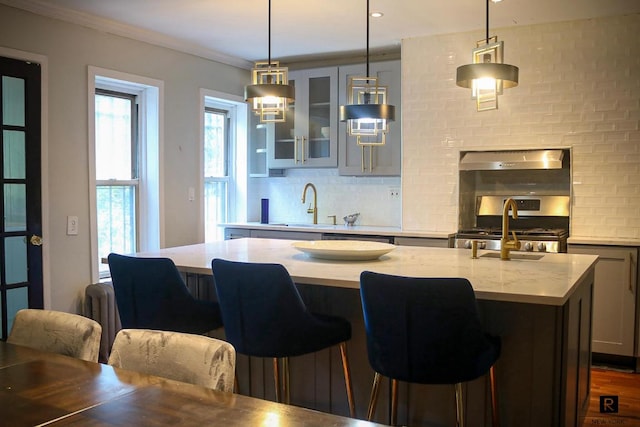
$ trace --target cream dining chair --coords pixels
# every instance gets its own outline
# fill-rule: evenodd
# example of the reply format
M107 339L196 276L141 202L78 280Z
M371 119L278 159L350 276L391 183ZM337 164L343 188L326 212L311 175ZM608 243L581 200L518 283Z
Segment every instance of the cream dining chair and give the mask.
M7 339L8 343L26 346L40 350L69 356L89 361L97 362L98 358L102 329L101 325L95 321L80 315L56 311L36 309L22 309L17 312L13 324L11 331Z
M206 336L177 332L142 329L121 329L116 336L109 359L108 364L116 367L202 386L221 391L232 392L234 386L236 353L234 347L227 342Z

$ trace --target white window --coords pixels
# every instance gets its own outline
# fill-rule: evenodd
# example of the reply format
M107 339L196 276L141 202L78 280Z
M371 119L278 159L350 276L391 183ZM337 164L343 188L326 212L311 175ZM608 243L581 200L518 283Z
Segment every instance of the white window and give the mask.
M92 189L90 193L91 209L90 215L91 223L92 277L93 282L109 274L108 265L104 262L109 253L129 253L159 249L162 241L162 213L160 209L161 181L160 167L161 163L161 140L162 82L146 78L89 66L89 149L90 155L89 170Z
M97 235L98 255L102 259L112 252L124 254L136 252L138 248L137 227L138 222L139 166L137 96L121 92L96 89L95 98L95 152ZM106 265L101 264L100 273L107 271Z
M203 190L203 212L204 238L205 242L224 239L224 229L219 225L236 220L246 220L246 192L247 178L246 145L247 109L243 100L230 95L209 91L202 89L202 116Z
M229 171L229 162L230 114L229 110L206 107L204 114L204 204L205 226L205 241L221 240L223 236L218 224L227 223L230 180Z

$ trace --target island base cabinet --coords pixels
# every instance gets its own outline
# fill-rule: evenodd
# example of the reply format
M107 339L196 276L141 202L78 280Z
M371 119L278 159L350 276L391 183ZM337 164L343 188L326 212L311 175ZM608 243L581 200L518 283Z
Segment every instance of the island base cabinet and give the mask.
M499 414L502 426L534 427L545 426L579 426L583 424L589 403L591 352L591 312L594 274L592 268L576 286L576 290L563 306L544 305L488 300L477 300L481 317L486 331L502 338L501 356L496 364ZM364 324L359 291L355 289L298 284L301 295L311 311L345 317L352 323L352 339L347 343L358 418L365 418L374 374L368 362ZM333 348L290 359L291 404L345 416L349 415L339 349ZM425 385L401 383L399 393L398 424L414 426L455 425L455 400L454 387L449 385ZM275 401L272 360L237 355L238 393ZM491 426L491 409L488 377L484 376L463 385L467 427ZM200 276L197 280L189 273L187 284L197 297L216 300L211 276ZM390 408L390 382L386 379L382 382L374 421L387 424ZM211 336L224 339L224 329L218 329Z

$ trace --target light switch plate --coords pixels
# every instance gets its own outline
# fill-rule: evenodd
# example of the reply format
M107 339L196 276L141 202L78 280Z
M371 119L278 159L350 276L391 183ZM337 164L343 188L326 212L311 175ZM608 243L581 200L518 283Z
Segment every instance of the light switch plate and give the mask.
M78 235L78 217L76 216L67 216L67 235Z

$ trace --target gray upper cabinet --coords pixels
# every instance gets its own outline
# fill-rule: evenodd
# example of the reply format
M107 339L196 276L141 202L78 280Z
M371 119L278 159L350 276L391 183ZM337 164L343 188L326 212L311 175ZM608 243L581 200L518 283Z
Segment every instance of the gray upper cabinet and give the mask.
M347 125L343 122L339 123L339 133L338 137L339 145L339 174L351 176L400 176L401 170L401 65L399 60L370 63L370 74L379 78L379 84L388 86L388 103L396 107L396 120L390 124L385 145L372 147L364 147L357 144L356 138L347 134ZM340 86L339 91L339 104L344 105L347 101L347 88L349 78L353 76L366 76L366 64L339 67Z
M314 167L337 167L338 122L338 67L328 67L316 69L293 71L289 72L289 83L295 87L295 101L291 106L287 114L285 122L270 124L267 129L268 168L273 169Z
M264 177L268 176L267 161L268 150L267 145L267 141L268 125L260 122L259 116L250 111L248 121L248 132L249 148L248 152L249 170L249 175L252 177Z

